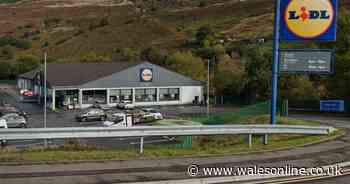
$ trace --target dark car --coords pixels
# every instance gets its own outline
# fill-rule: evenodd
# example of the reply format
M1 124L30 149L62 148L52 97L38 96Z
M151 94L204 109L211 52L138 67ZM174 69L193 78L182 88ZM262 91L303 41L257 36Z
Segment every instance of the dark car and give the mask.
M81 122L92 121L104 121L106 118L106 114L102 109L98 109L94 108L95 109L89 109L80 114L76 116L76 119Z

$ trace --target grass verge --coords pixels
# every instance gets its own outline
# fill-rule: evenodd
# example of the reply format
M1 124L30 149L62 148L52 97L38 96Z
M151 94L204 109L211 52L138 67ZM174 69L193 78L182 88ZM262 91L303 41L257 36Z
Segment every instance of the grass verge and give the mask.
M164 158L177 156L178 157L189 156L193 157L204 156L230 155L235 154L249 153L288 149L306 145L313 144L333 139L345 134L345 130L335 130L332 134L319 136L317 135L310 136L300 135L270 135L268 145L262 145L261 136L255 135L253 138L253 147L249 148L246 140L247 136L241 135L213 136L194 136L192 148L183 148L169 145L165 146L145 145L144 155L140 155L137 148L117 149L104 149L88 146L86 146L71 142L61 147L42 149L44 148L34 148L26 150L22 150L6 149L0 150L0 162L4 164L9 163L36 163L76 161L116 160L141 159L147 159ZM308 125L312 124L316 125L316 122L307 122L299 120L295 120L286 118L279 118L279 121L288 124L299 124ZM268 116L262 116L251 119L252 122L259 120L268 118Z

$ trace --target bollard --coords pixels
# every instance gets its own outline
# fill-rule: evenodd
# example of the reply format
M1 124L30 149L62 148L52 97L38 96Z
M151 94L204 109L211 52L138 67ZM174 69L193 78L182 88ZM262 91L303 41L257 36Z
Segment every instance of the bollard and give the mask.
M268 144L268 134L264 134L263 138L262 136L263 142L263 144L266 145Z
M143 151L144 139L142 136L140 139L140 154L143 154Z
M248 137L248 143L250 149L252 146L252 134L249 134Z

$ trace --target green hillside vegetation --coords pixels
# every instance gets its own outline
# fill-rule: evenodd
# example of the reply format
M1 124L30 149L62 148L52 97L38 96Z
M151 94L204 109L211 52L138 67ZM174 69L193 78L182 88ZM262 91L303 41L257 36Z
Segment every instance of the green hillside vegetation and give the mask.
M38 66L41 61L44 45L47 49L50 62L112 62L116 61L131 62L146 60L171 69L199 80L205 80L207 75L206 67L208 58L212 60L210 64L211 72L215 72L215 77L211 76L214 85L211 94L237 96L244 99L246 103L255 103L256 101L268 99L270 95L271 64L272 58L273 0L255 0L242 2L233 0L219 0L197 1L177 0L170 3L166 0L151 0L147 1L133 0L133 4L125 6L90 6L67 8L37 8L44 13L33 14L26 18L31 21L17 25L16 29L0 36L0 79L13 79L19 74L27 71ZM280 98L286 98L298 100L316 100L322 98L348 98L349 89L343 87L349 85L350 77L349 53L350 43L348 35L350 31L350 18L349 13L350 1L340 0L338 22L338 38L336 43L283 43L281 48L331 48L336 47L336 74L332 76L321 76L281 75L280 80ZM14 16L28 16L20 14L23 7L19 4L17 12L12 12Z
M22 0L0 0L0 4L9 3L15 3L20 1Z

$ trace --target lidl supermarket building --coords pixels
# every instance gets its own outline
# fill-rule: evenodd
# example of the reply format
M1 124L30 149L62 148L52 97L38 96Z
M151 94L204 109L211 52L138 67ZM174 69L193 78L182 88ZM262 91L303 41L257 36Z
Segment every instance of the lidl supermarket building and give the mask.
M52 109L61 108L68 106L72 106L76 108L86 108L91 106L95 103L113 105L126 100L130 101L137 106L164 105L174 105L200 103L203 99L203 83L148 62L139 63L135 64L126 62L118 62L114 63L84 63L56 64L52 63L47 65L47 87L48 101ZM38 100L42 101L44 96L43 89L44 84L43 80L44 76L42 70L37 69L18 76L18 88L22 90L25 89L32 91L38 96Z

